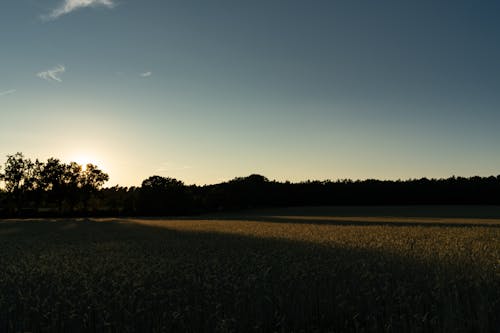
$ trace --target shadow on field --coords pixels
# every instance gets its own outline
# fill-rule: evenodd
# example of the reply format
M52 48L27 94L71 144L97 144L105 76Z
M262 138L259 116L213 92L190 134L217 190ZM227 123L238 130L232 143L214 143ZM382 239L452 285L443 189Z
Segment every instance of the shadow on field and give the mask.
M73 220L29 220L0 222L0 291L0 331L88 331L105 332L118 331L263 332L322 331L463 331L494 332L500 325L497 315L500 311L500 289L493 267L481 267L481 273L474 267L463 267L453 262L422 262L394 252L344 247L291 240L212 232L196 232L134 223L116 219L102 220L77 219Z
M409 206L312 206L290 207L263 209L255 209L239 212L232 214L217 214L222 216L227 215L235 215L239 214L267 216L297 216L322 217L326 216L347 217L381 217L426 218L464 218L487 219L500 219L500 206L490 205L413 205Z
M345 226L391 226L396 227L400 226L429 227L454 227L458 228L469 227L481 227L500 228L500 206L332 206L330 207L296 207L273 209L251 210L237 212L206 215L200 218L208 220L227 220L236 221L240 220L262 222L312 224L323 224Z

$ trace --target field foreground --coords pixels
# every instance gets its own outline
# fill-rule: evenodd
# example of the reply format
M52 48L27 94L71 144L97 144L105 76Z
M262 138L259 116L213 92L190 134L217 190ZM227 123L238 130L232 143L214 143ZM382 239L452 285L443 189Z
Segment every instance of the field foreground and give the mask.
M39 331L155 332L159 331L220 332L268 331L285 332L313 331L462 332L500 332L500 217L495 208L484 208L473 212L460 208L350 208L311 208L253 212L186 219L128 219L0 220L0 332Z

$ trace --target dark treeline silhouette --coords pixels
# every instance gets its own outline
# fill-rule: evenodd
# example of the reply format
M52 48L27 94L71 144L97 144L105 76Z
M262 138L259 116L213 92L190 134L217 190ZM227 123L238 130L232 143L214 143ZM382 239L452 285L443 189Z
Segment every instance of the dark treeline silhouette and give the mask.
M272 181L263 176L254 174L247 177L240 177L223 183L202 186L186 185L180 180L159 176L152 176L144 180L140 187L101 187L110 178L95 165L89 164L84 168L74 162L66 164L55 158L50 158L45 162L33 161L18 153L8 156L0 175L3 186L0 192L0 217L27 216L123 215L184 215L252 208L317 205L449 205L461 204L500 205L500 176L480 177L476 176L468 178L454 176L446 179L377 180L354 181L350 180L326 181L309 181L296 183Z

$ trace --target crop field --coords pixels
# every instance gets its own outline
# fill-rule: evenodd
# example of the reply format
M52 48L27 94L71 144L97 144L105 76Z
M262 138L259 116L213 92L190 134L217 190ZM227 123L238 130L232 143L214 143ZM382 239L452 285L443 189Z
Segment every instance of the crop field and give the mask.
M339 207L335 208L297 208L172 219L54 219L0 220L0 332L330 332L500 332L500 209L493 207L474 208L454 207Z

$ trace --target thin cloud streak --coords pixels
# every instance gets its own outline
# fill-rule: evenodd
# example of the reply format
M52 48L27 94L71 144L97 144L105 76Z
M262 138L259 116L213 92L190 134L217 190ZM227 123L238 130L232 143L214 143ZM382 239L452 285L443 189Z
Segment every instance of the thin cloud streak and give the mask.
M11 90L4 91L0 91L0 96L4 96L12 94L16 92L18 90L14 89L9 89Z
M59 76L66 71L65 67L63 65L59 65L49 70L48 70L40 72L35 75L40 78L49 81L53 81L62 82L62 80Z
M59 6L53 10L47 15L40 16L42 19L47 21L50 20L54 20L62 16L72 12L79 9L89 7L104 7L111 8L115 7L114 0L64 0Z
M150 71L142 73L139 75L142 77L148 77L152 76L152 72Z

